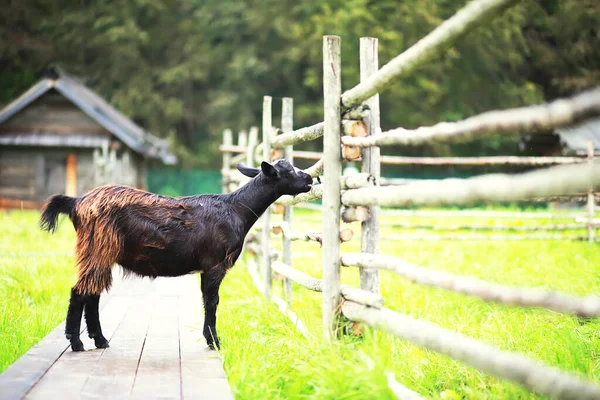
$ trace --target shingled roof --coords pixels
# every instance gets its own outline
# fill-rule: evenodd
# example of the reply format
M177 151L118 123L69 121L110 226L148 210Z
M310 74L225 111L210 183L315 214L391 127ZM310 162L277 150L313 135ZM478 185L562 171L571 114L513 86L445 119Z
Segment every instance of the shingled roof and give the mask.
M0 111L0 125L49 91L54 89L70 101L100 125L140 155L150 158L157 158L166 164L176 164L177 158L168 150L168 142L152 135L145 131L74 77L70 76L55 68L52 72L53 76L41 80Z

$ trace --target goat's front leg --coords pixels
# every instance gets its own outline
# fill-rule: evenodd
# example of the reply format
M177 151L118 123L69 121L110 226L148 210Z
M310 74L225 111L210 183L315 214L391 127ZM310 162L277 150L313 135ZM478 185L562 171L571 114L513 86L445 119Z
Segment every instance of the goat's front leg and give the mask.
M72 288L70 300L67 315L65 329L65 336L70 342L72 351L84 351L84 346L80 339L81 323L82 315L85 302L85 296L78 293L75 288Z
M99 317L99 305L100 295L89 295L86 300L84 310L85 318L88 332L88 336L94 340L96 348L108 348L109 346L108 340L104 337L101 328Z
M205 313L204 325L203 330L203 334L210 349L220 348L220 344L216 329L216 312L219 302L219 288L224 274L214 271L209 272L201 275L201 287L203 298Z

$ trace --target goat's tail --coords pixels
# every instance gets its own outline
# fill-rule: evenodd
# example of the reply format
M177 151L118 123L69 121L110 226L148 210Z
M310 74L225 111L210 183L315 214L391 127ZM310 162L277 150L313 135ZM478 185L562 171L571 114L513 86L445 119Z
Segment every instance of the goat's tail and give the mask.
M76 205L76 198L63 195L55 195L49 198L42 209L40 220L40 227L44 230L51 232L55 232L58 216L62 213L72 216Z

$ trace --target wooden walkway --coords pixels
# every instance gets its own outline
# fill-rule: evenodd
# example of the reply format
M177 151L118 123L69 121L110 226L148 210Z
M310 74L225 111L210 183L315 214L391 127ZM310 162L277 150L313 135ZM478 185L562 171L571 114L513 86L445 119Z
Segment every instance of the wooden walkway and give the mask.
M176 278L159 278L153 281L136 278L122 280L119 272L115 277L115 284L109 295L102 295L100 316L104 335L109 339L111 348L98 350L84 332L81 337L87 351L74 353L70 349L64 335L64 323L59 326L0 375L0 399L119 399L124 398L159 399L233 399L218 353L208 349L202 335L203 307L197 277L192 275Z

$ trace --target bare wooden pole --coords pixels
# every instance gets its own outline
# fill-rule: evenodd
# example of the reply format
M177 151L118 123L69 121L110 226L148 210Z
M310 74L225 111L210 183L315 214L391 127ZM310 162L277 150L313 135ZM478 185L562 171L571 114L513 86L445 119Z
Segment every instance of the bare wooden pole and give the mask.
M378 38L364 37L360 39L360 78L362 83L377 72L379 68L378 57ZM366 253L379 254L379 219L380 207L376 205L369 207L370 218L362 222L361 252ZM361 166L361 171L368 174L373 177L375 186L378 186L380 175L380 148L376 146L365 149L363 152L363 158ZM375 135L380 132L380 118L379 95L375 94L364 102L369 106L370 112L367 118L368 134L370 136ZM379 271L371 269L360 268L360 284L362 289L377 293L380 291L379 275Z
M269 256L270 252L269 247L270 217L270 210L267 210L263 215L262 246L263 254L262 258L263 268L263 296L268 299L270 296L271 285L272 281L271 270L271 261ZM263 143L263 157L264 161L269 162L271 161L271 142L272 120L272 97L268 96L264 96L263 101L262 131Z
M340 105L341 85L341 39L337 36L323 36L323 80L324 102L324 180L323 203L323 303L322 311L323 315L324 333L326 339L332 339L337 317L340 300L340 245L339 241L341 174L342 170L340 141L341 135L341 109Z
M259 131L257 127L254 126L250 128L247 148L246 155L246 165L249 167L254 167L254 150L257 145L258 141L258 135Z
M274 261L272 265L274 271L275 271L281 275L291 279L299 285L313 291L323 292L324 283L321 279L315 278L279 261ZM345 285L341 285L340 292L344 299L375 308L379 308L383 307L384 301L380 294L365 291L361 289L347 286Z
M282 105L281 128L284 133L293 131L293 99L287 97L282 99ZM283 262L288 265L293 265L292 254L292 246L291 239L284 235L283 240ZM292 282L288 277L283 280L285 297L289 307L291 306L292 296ZM292 227L292 221L293 207L289 205L285 207L283 219L284 221L291 230ZM293 165L293 145L289 145L284 148L284 158Z
M243 130L239 132L238 137L238 146L244 149L247 147L247 143L248 135L246 131L244 130Z
M228 193L228 178L230 174L231 157L231 153L228 151L224 151L222 157L222 172L223 180L222 189L222 193ZM231 129L225 129L223 132L223 146L231 146L233 143L233 135Z
M590 184L590 187L588 191L587 202L588 226L588 243L594 243L595 239L595 226L594 222L595 212L595 204L594 189L593 184ZM594 144L592 138L587 138L587 153L589 161L590 168L593 168L594 148Z

